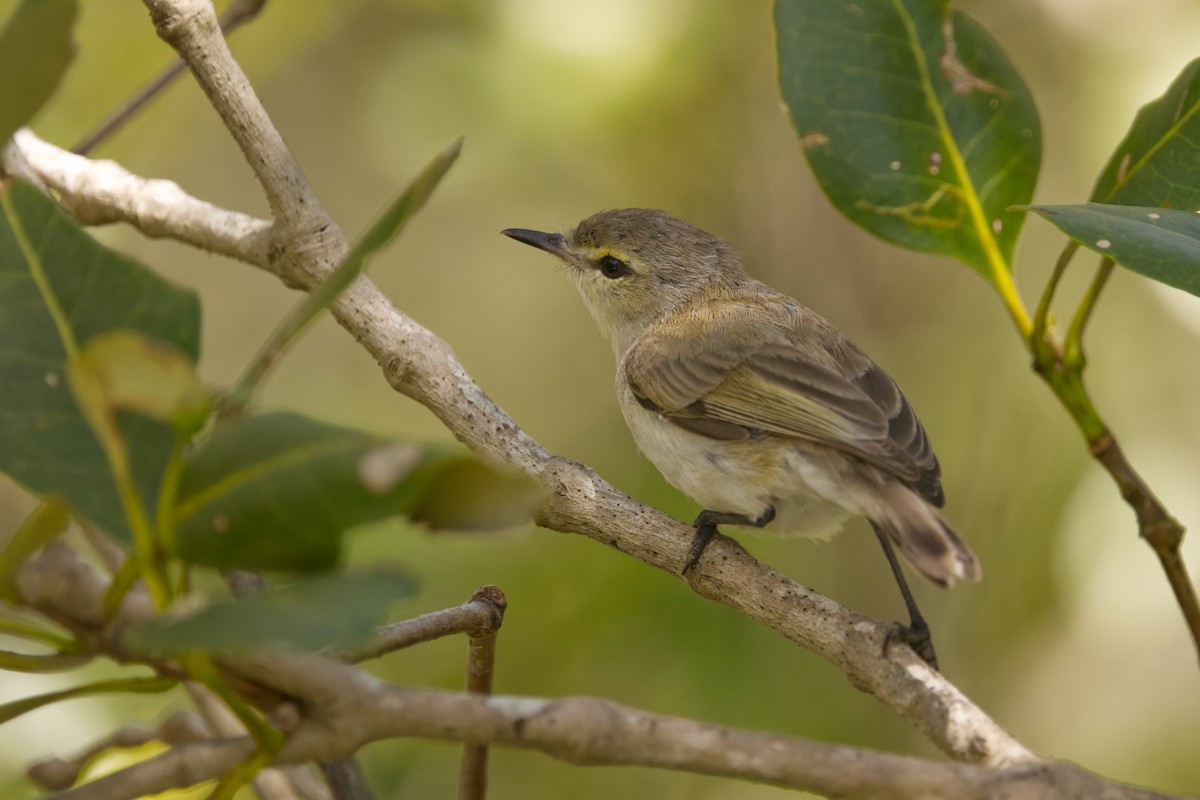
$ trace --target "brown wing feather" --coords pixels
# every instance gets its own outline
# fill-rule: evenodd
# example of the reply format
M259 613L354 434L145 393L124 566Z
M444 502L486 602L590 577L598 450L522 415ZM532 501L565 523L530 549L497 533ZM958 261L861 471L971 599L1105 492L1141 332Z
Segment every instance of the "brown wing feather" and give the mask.
M891 378L821 318L787 298L757 283L680 309L668 331L661 326L641 338L624 357L623 373L639 403L689 430L711 438L732 440L763 433L801 438L831 446L880 467L916 490L936 506L943 503L939 465L912 407Z

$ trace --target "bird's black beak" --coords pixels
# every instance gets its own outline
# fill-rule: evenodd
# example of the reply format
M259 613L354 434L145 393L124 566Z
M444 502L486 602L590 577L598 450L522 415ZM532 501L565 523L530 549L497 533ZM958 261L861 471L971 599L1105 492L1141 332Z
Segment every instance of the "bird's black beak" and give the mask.
M503 230L502 234L521 242L552 254L566 261L569 257L565 236L555 233L548 233L531 230L514 228Z

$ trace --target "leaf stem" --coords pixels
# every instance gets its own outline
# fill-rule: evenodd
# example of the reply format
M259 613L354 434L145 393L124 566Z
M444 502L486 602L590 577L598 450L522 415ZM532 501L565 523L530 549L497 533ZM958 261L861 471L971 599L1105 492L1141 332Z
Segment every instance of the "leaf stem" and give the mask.
M120 499L132 532L137 559L142 565L145 578L156 606L161 610L170 604L169 588L159 570L159 561L156 555L152 530L128 468L128 458L117 433L115 421L109 420L110 430L97 430L98 422L86 409L82 409L106 455ZM79 345L72 330L69 318L56 295L36 249L33 245L11 200L11 192L0 190L0 204L8 221L44 303L53 321L67 357L69 373L72 366L79 364Z
M1050 340L1050 320L1052 300L1063 275L1079 247L1078 242L1068 239L1068 243L1055 263L1054 269L1041 296L1034 320L1034 326L1030 337L1029 346L1038 360L1051 364L1059 355L1057 343Z
M121 500L133 535L135 562L140 574L144 579L157 610L161 611L170 606L172 596L165 572L165 563L139 494L130 475L126 458L115 458L116 454L109 452L109 461Z
M1023 339L1028 340L1032 330L1032 323L1013 281L1011 267L1001 250L992 227L992 222L988 220L965 160L937 95L915 22L911 14L903 4L894 0L894 7L903 25L916 58L915 64L920 75L927 108L934 118L942 144L943 156L948 160L964 189L960 195L968 211L970 219L987 261L990 281L997 291Z
M249 403L258 387L283 355L309 326L321 311L331 305L337 298L364 270L368 258L398 235L412 217L421 209L461 152L463 138L459 136L434 157L397 198L384 209L355 243L341 264L305 297L298 302L262 345L222 404L222 416L234 416Z
M232 800L241 788L249 783L263 769L269 766L273 762L275 753L260 749L220 778L211 793L207 796L207 800Z
M106 623L111 621L115 618L126 595L141 574L136 558L131 558L124 561L113 577L103 601L103 612Z
M203 684L221 699L237 717L262 750L268 750L273 756L284 743L284 734L264 720L241 696L231 688L222 676L211 656L204 651L193 651L186 654L181 658L188 672L195 680Z
M0 650L0 669L16 672L40 674L59 672L74 669L92 660L96 654L79 650L69 650L46 654L31 654Z
M189 674L219 697L230 709L258 744L255 753L221 778L208 796L208 800L231 800L240 788L253 779L261 769L271 764L286 740L283 732L273 727L250 707L243 697L232 689L221 675L211 656L204 651L192 651L181 657Z
M176 680L157 676L106 680L74 687L69 689L24 698L0 705L0 725L31 711L60 701L101 694L130 693L146 694L166 692L178 684Z
M993 269L992 282L1017 328L1019 335L1024 339L1029 340L1033 329L1033 324L1012 280L1010 267L1000 254L994 240L989 241L993 247L988 248L989 240L985 240L985 250L996 249L995 260L989 251L989 261L993 261Z
M162 477L156 509L156 529L158 545L164 562L163 569L166 574L166 566L177 556L177 543L175 533L175 508L185 465L183 454L188 442L187 438L177 435Z
M1083 333L1097 302L1113 271L1115 263L1112 258L1104 257L1093 280L1081 301L1072 320L1066 340L1063 358L1065 367L1069 370L1082 371L1086 364L1082 346Z
M37 250L30 240L23 223L12 203L10 190L6 188L0 192L0 204L8 221L18 245L29 267L32 277L58 333L60 341L69 360L73 360L77 356L78 346L68 318L51 285Z
M77 644L74 639L58 634L31 623L9 617L0 616L0 633L10 636L22 638L62 650L69 649Z
M44 498L34 510L23 520L0 553L0 598L16 600L15 576L25 558L67 529L69 522L68 508L56 497L52 495Z

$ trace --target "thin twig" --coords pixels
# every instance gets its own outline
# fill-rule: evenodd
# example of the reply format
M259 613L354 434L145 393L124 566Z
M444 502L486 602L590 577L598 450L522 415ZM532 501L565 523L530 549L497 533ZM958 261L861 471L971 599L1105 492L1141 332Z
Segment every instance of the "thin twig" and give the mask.
M433 612L379 628L368 642L354 648L344 648L329 652L331 656L349 662L356 663L376 658L395 651L455 634L467 634L473 636L484 636L498 629L502 620L504 608L504 596L498 587L486 586L479 588L467 602L459 606Z
M320 761L319 766L334 800L373 800L374 796L358 762L352 758L329 761Z
M81 772L97 755L114 748L133 748L152 741L159 741L174 745L205 740L209 736L203 724L193 713L180 711L173 714L154 727L140 726L125 726L95 742L76 754L66 758L57 757L43 760L32 765L26 771L27 777L34 783L47 789L60 791L68 788L76 783Z
M226 705L209 689L198 683L186 682L184 686L193 703L201 714L215 738L231 738L245 735L247 730L230 708ZM286 771L273 768L262 770L253 781L254 789L262 800L297 800L301 797L312 798L311 785L302 792L294 785L293 774L304 770L292 768ZM325 788L311 779L307 784L317 784L317 791ZM331 800L327 791L321 800Z
M97 531L93 525L84 521L79 523L85 539L110 574L115 574L121 569L127 558L127 553L109 537Z
M318 764L326 783L320 787L330 800L372 800L373 796L358 764L351 758L337 761L323 761ZM235 598L244 599L267 588L267 583L262 574L249 570L230 569L222 572L222 577ZM280 775L281 786L262 786L261 775L255 779L255 788L264 800L269 800L268 793L287 791L292 794L298 789ZM239 723L237 728L222 730L227 735L246 731Z
M121 129L126 123L179 77L186 70L186 65L182 59L177 58L145 85L71 149L77 155L87 155L98 145ZM223 35L227 36L242 25L258 16L268 0L234 0L220 17L220 25Z
M507 604L504 594L497 586L487 586L477 590L472 600L479 600L497 609L498 615L495 626L486 631L470 634L469 639L466 672L466 690L472 694L491 695L494 669L496 638ZM485 800L487 792L487 770L488 750L487 745L469 742L464 744L460 763L458 800Z
M1115 438L1111 434L1091 443L1091 452L1110 474L1119 487L1122 496L1135 512L1140 536L1147 541L1159 559L1194 640L1200 649L1200 603L1180 552L1181 545L1185 529L1169 512L1138 473L1132 468Z

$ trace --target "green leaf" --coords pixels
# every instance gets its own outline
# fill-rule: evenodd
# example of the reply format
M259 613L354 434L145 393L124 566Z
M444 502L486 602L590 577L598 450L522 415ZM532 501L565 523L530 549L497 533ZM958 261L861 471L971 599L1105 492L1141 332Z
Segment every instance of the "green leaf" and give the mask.
M48 497L23 521L0 552L0 599L15 601L15 593L13 581L17 571L28 556L65 531L69 523L69 511L56 497Z
M411 518L434 529L465 530L486 530L525 524L542 498L538 486L523 475L496 471L480 461L466 458L445 465L427 486L408 513Z
M459 136L429 163L400 196L385 209L353 246L343 263L293 309L263 345L230 394L228 404L234 408L244 407L272 367L323 309L327 307L362 273L369 258L399 234L406 224L423 206L460 154L463 140Z
M1040 164L1041 136L1037 113L1027 87L998 45L968 15L952 10L949 0L858 0L852 3L823 0L776 0L775 13L781 92L808 160L824 192L844 215L881 238L911 249L953 256L971 265L1006 293L1009 266L1024 216L1008 208L1030 200Z
M1200 297L1200 215L1191 212L1153 207L1136 207L1095 204L1028 206L1030 210L1039 214L1082 245L1111 258L1123 267Z
M117 410L124 409L170 424L185 437L195 433L206 421L210 405L210 398L195 372L194 362L185 354L171 346L152 339L136 331L121 329L95 336L82 350L76 363L78 370L87 372L101 395L100 400L107 412L114 415Z
M1188 64L1163 95L1140 109L1129 131L1107 163L1090 197L1091 201L1127 206L1154 206L1194 211L1200 209L1200 75L1200 58Z
M248 651L267 647L290 646L313 650L331 646L345 646L366 638L385 618L390 606L397 600L414 594L414 584L406 574L397 571L374 570L309 578L282 589L264 591L239 601L218 602L178 620L162 617L149 620L130 631L126 642L136 651L155 656L178 654L196 650L212 652Z
M74 49L72 34L77 14L76 0L23 0L0 32L0 84L3 100L0 104L0 148L9 140L15 131L29 122L52 94L73 57Z
M338 562L342 532L356 525L392 516L420 512L425 499L434 495L446 480L455 481L454 467L475 459L445 447L406 444L289 413L272 413L235 419L218 426L212 437L189 458L179 489L176 531L179 555L190 562L225 568L313 570L332 567ZM503 509L491 519L492 527L513 524L511 509ZM484 469L498 482L509 481L507 476ZM464 493L459 502L470 506L472 498Z
M196 361L199 346L200 308L195 294L171 285L141 265L106 248L84 233L56 204L28 185L14 181L0 199L0 470L36 494L57 494L81 517L125 542L131 537L106 456L68 387L67 362L97 336L116 329L129 329L170 346ZM151 508L176 437L169 425L128 412L120 412L117 420L139 494Z

